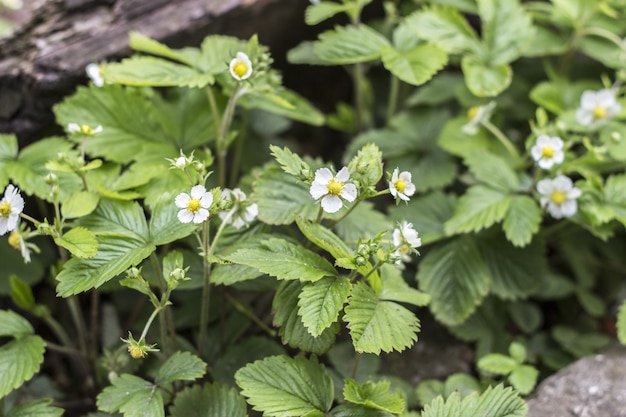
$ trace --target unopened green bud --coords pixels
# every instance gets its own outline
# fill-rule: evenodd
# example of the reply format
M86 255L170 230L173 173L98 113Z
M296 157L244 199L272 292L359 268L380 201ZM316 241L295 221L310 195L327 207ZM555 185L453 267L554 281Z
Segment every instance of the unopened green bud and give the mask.
M357 256L355 259L355 261L356 265L361 266L366 264L366 258L362 256Z
M128 278L134 279L141 278L141 268L134 267L130 267L126 272Z
M58 178L55 173L49 172L48 174L44 176L44 180L46 184L50 185L54 185L58 183Z
M55 232L51 225L44 221L37 226L37 230L39 234L44 235L51 235Z

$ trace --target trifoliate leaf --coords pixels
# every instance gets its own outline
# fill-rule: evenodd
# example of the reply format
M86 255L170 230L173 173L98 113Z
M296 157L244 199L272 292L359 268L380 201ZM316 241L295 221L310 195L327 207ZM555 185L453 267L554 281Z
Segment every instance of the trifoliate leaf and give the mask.
M34 330L30 323L25 318L10 310L0 310L0 336L8 336L19 337L33 334Z
M393 350L401 351L417 342L417 333L419 329L419 321L413 313L395 302L379 300L373 289L362 281L354 285L348 304L345 308L344 320L348 325L355 350L359 352L380 354L380 351L389 352Z
M69 219L81 217L88 215L95 210L100 198L97 192L83 191L76 191L69 196L63 203L61 208L61 212L64 217Z
M312 337L302 322L301 318L298 314L299 309L298 305L299 295L306 284L299 281L286 281L281 284L277 290L273 300L274 322L277 326L280 326L279 333L283 342L294 348L318 354L323 354L334 344L336 336L340 327L338 323L334 323L317 337Z
M31 379L39 370L44 358L44 353L46 344L42 338L36 335L21 335L5 344L0 347L0 368L2 371L0 374L0 398L6 396L10 391L19 387L25 382ZM6 317L8 315L2 314Z
M384 67L399 79L409 84L416 86L422 85L430 79L447 64L448 57L445 51L439 47L433 44L421 44L407 51L401 52L389 46L383 48L381 57Z
M483 23L482 32L483 41L488 51L488 63L493 67L510 63L520 56L527 46L532 37L534 30L531 17L522 6L518 0L512 0L505 2L497 0L477 0L478 11Z
M311 26L316 25L330 18L339 13L346 11L349 7L347 5L328 2L324 1L317 4L313 4L307 7L305 11L305 20L306 24Z
M61 417L65 411L60 408L50 406L53 400L47 399L40 399L38 400L31 401L17 405L10 409L6 416L7 417Z
M308 239L317 246L331 254L336 259L340 258L353 257L353 251L348 247L344 241L327 228L317 223L310 222L299 217L296 217L296 222L300 230L304 235Z
M172 417L247 417L246 407L246 403L243 397L239 394L235 388L222 384L214 383L212 384L196 385L189 387L178 393L170 410Z
M456 239L433 249L426 254L421 261L417 277L421 289L431 296L431 310L437 319L447 325L461 324L477 307L488 292L490 283L490 278L488 269L473 238L468 236Z
M624 345L626 345L626 301L624 301L619 309L617 317L617 336L620 342Z
M179 351L175 353L160 367L155 379L155 383L159 385L163 385L171 383L178 380L186 380L191 381L201 377L205 374L207 365L198 357L188 352Z
M509 375L508 379L512 386L523 395L528 395L534 388L537 382L537 379L539 375L539 371L535 368L531 366L527 365L522 365L516 369Z
M479 49L480 44L475 32L464 17L456 9L449 7L437 7L435 6L417 11L407 17L399 26L407 28L418 37L440 46L447 52L451 54L457 54L465 52L475 52Z
M117 84L136 86L175 87L186 87L201 88L214 83L215 80L212 74L206 73L202 73L185 65L175 63L160 58L145 56L135 56L123 60L118 63L102 65L101 70L105 81Z
M540 242L536 242L523 248L515 248L499 236L494 238L487 238L479 240L482 255L491 275L492 283L491 291L500 297L506 299L524 298L534 293L542 286L547 270L547 264L544 247Z
M339 65L360 63L374 60L380 58L383 47L390 45L386 38L376 31L361 23L359 26L337 26L334 30L326 31L319 35L319 40L314 43L314 50L318 57L328 62Z
M189 53L186 53L180 50L175 50L170 48L164 44L150 38L136 31L131 31L129 34L129 45L133 50L159 56L177 61L191 67L195 64L190 58Z
M317 337L333 323L337 321L339 314L347 300L352 286L349 279L342 277L326 277L318 281L306 285L302 290L299 296L299 314L304 325L312 336Z
M489 227L495 223L502 220L510 206L512 200L512 196L497 190L481 185L477 185L469 188L466 193L460 198L453 217L445 223L445 230L448 235L467 232L476 232Z
M280 279L308 281L316 281L326 276L336 277L337 273L332 265L325 259L313 252L299 245L283 239L273 238L261 242L258 248L241 249L232 254L224 256L228 261L245 265L256 268L265 273Z
M319 203L312 198L306 185L299 181L291 175L284 172L278 167L271 167L262 173L258 178L254 184L254 191L252 199L257 202L258 208L258 218L265 223L276 225L281 224L290 224L299 216L306 219L311 220L315 219L319 210Z
M384 411L395 414L399 414L403 412L406 406L406 402L402 392L390 392L391 383L385 380L377 382L367 381L361 385L352 379L347 379L343 388L344 399L349 402Z
M55 237L54 240L56 244L66 249L78 258L92 258L98 253L98 243L94 234L89 230L83 227L74 227L60 237Z
M64 297L98 287L133 265L137 265L154 251L155 247L150 241L149 230L141 207L137 203L102 199L97 209L91 215L81 218L81 225L85 227L91 232L95 233L98 239L98 252L93 258L87 259L72 258L65 265L57 277L59 283L57 287L58 294Z
M497 353L493 353L483 357L478 360L477 365L480 369L496 374L501 375L506 375L510 373L518 367L518 363L514 359L502 354Z
M10 161L14 160L18 154L18 148L17 139L15 135L11 134L0 134L0 188L4 189L8 182L9 176L9 172L6 168L6 164Z
M235 375L236 384L242 389L241 394L247 397L254 410L263 412L265 416L281 417L300 416L322 417L329 411L333 401L333 382L323 365L319 364L316 359L308 359L302 356L292 358L285 356L274 356L252 363L241 369Z
M97 409L111 413L119 411L126 417L165 417L163 399L161 392L151 383L133 375L127 374L123 374L112 381L112 385L105 388L97 397Z
M479 97L492 97L496 96L506 89L510 85L512 78L512 70L510 66L505 64L499 65L489 65L472 56L467 55L462 58L461 64L462 70L465 77L467 87L473 94Z
M480 181L498 190L505 192L515 191L519 186L519 181L515 172L507 161L500 157L494 154L484 150L473 150L465 156L464 161L473 175Z
M527 196L517 195L512 197L511 205L505 216L503 224L503 228L507 238L514 246L522 247L531 242L533 235L537 233L542 219L542 212L535 200Z

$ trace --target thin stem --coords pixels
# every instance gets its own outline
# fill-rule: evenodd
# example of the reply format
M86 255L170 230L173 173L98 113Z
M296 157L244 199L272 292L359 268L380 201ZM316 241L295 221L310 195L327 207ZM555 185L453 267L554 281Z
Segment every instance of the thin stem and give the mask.
M245 133L247 129L245 127L248 121L248 112L244 112L243 122L244 128L241 129L242 134L241 132L238 136L236 140L236 144L231 166L230 179L229 183L231 188L235 186L239 172L246 137Z
M97 352L99 327L99 314L100 294L98 290L94 289L91 295L90 325L90 343L91 347L90 354L90 359L95 360L97 356Z
M519 159L519 154L517 150L506 136L502 133L503 132L499 129L488 120L484 120L480 123L495 136L507 150L515 159Z
M202 251L204 255L203 266L203 288L200 315L200 331L198 343L198 353L200 357L203 357L205 341L207 334L210 297L210 275L211 265L208 261L209 221L204 221L202 229Z
M38 227L41 222L26 214L22 213L20 213L20 217L25 219L33 223L34 226Z
M362 355L360 352L356 352L355 360L354 360L351 376L352 379L356 379L356 377L358 369Z
M167 356L170 351L170 345L167 341L166 312L167 308L162 301L161 305L163 306L160 316L159 314L159 328L161 341L165 352ZM169 294L167 288L167 284L165 281L160 264L155 252L153 252L150 257L153 265L161 293L162 295ZM170 334L173 340L175 337L175 333Z
M86 342L87 338L87 332L85 323L81 313L80 307L76 296L73 295L67 298L67 299L70 312L78 333L78 341L80 350L84 357L88 357L88 351Z
M390 90L388 99L387 114L386 116L387 122L388 125L395 114L397 106L399 87L400 86L399 79L392 74L390 74Z
M206 90L211 112L213 118L216 131L216 139L219 138L221 121L215 98L215 96L211 87L207 86Z
M349 215L356 207L362 200L358 199L342 216L330 223L328 227L329 229L335 226L341 221Z
M161 312L163 308L162 306L157 306L154 310L145 325L140 337L137 341L145 340L145 338L153 321L157 315L157 314Z
M276 337L276 331L272 329L268 326L261 320L252 312L250 311L242 304L229 294L227 292L223 292L224 295L227 301L229 301L235 308L238 311L251 320L267 333L271 337Z
M377 262L372 268L363 278L363 280L364 280L368 279L371 275L383 265L383 262L379 261L377 261Z
M227 140L227 137L232 121L237 100L245 93L245 89L240 88L240 84L237 84L230 96L222 118L217 140L218 166L219 185L225 188L226 184L225 171Z
M74 358L78 355L79 356L82 354L77 350L75 349L70 347L59 345L49 341L46 341L46 349L48 349Z
M578 36L589 35L594 35L605 39L613 43L620 48L624 52L626 52L626 42L621 38L612 32L609 31L602 28L588 27L583 29L578 32Z
M60 342L65 346L69 348L70 347L74 346L74 344L65 330L58 321L48 314L48 315L41 317L44 321L52 331Z

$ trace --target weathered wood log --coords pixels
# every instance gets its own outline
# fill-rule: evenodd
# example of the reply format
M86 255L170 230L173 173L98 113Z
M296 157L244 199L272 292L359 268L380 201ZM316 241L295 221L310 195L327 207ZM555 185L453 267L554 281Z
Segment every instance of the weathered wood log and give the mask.
M76 85L86 82L85 67L88 63L117 59L129 55L128 32L135 30L174 47L197 46L206 35L218 33L246 38L257 32L262 43L283 51L297 42L292 35L303 30L303 10L308 2L301 0L33 0L37 6L29 22L11 37L0 40L0 132L15 132L22 144L59 130L54 124L52 106L75 89Z

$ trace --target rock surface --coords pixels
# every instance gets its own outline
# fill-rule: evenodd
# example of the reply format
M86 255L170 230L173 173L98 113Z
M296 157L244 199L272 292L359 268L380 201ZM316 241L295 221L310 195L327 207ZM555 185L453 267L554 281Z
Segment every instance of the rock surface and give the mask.
M583 358L550 377L540 384L533 398L528 400L529 412L528 417L626 417L626 348L616 348L605 353Z

